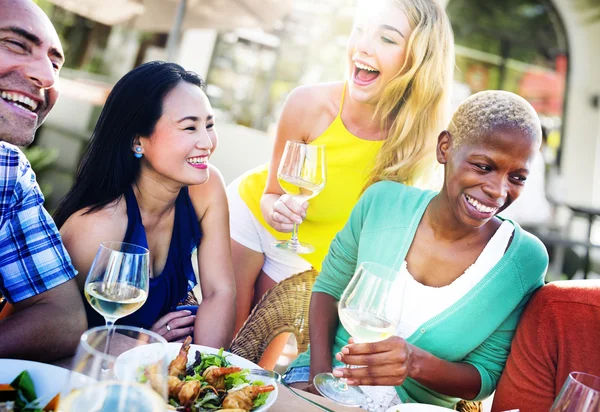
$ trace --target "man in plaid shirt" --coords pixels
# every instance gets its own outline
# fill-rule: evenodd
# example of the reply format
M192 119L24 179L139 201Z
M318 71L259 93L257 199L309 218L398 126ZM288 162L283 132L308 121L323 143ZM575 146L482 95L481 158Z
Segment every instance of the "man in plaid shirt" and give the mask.
M68 356L74 352L81 334L87 326L83 305L74 278L76 274L53 221L43 206L44 199L29 163L17 146L25 146L33 142L34 134L56 102L58 95L58 73L64 61L61 45L57 33L47 17L32 0L0 0L0 292L11 305L12 314L0 321L0 358L8 357L47 360Z

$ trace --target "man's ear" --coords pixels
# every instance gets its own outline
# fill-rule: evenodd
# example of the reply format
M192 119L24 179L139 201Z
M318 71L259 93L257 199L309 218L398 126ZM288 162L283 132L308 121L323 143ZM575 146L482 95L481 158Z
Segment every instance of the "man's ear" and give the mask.
M446 164L449 157L450 152L452 149L452 137L450 133L446 129L439 134L436 150L436 154L437 160L440 164Z

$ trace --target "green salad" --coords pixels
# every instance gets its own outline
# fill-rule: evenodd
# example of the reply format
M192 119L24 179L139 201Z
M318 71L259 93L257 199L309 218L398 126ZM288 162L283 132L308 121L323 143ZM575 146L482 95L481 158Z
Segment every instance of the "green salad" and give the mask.
M249 370L231 364L223 354L222 347L217 354L202 353L196 350L194 361L187 365L187 353L189 346L184 343L179 355L170 363L168 384L169 390L169 404L177 410L187 412L206 412L221 409L240 409L250 411L266 403L270 392L275 388L260 381L250 381L249 376Z

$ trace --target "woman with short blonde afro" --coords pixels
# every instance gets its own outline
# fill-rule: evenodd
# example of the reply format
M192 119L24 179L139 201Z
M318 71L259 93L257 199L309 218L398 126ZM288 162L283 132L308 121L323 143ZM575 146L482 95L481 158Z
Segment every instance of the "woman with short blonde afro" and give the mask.
M541 144L541 129L539 120L530 104L514 94L500 91L487 91L471 96L457 110L448 128L439 134L436 152L438 162L444 166L444 185L439 193L408 186L395 182L378 182L367 189L355 207L348 222L335 238L312 290L310 317L310 352L299 355L286 374L286 382L314 392L315 375L333 371L334 376L347 378L350 386L359 386L366 395L363 406L372 411L384 411L394 404L412 402L432 404L454 409L459 400L483 400L493 392L504 368L518 320L525 305L535 290L543 285L548 262L547 251L540 241L512 221L497 216L522 193L533 159ZM364 262L374 262L397 270L406 281L403 303L402 318L394 336L378 342L355 343L338 318L337 303L357 268Z

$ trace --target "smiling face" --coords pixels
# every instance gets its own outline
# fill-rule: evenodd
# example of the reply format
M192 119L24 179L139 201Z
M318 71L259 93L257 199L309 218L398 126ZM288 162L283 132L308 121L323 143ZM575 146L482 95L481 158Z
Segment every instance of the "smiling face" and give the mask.
M347 43L347 48L349 72L349 80L348 87L351 98L362 103L376 104L386 84L399 73L405 61L407 41L412 31L406 13L390 0L384 0L378 2L376 7L362 7L358 12L354 27Z
M62 49L57 33L45 14L30 0L3 0L0 9L0 139L16 145L23 146L30 144L33 140L36 129L40 126L55 103L59 93L57 87L59 71L64 61Z
M497 128L477 141L464 143L453 147L452 138L448 132L443 132L438 139L437 157L439 162L445 165L445 179L442 194L446 199L455 218L467 226L480 227L487 222L517 199L523 188L535 155L539 148L539 140L520 129L508 128Z
M180 186L195 185L205 183L209 177L208 160L217 143L217 136L214 124L214 115L209 100L201 88L193 84L182 81L165 97L163 104L163 113L156 125L153 133L148 137L135 138L133 149L135 152L137 147L141 147L142 159L142 170L147 169Z

